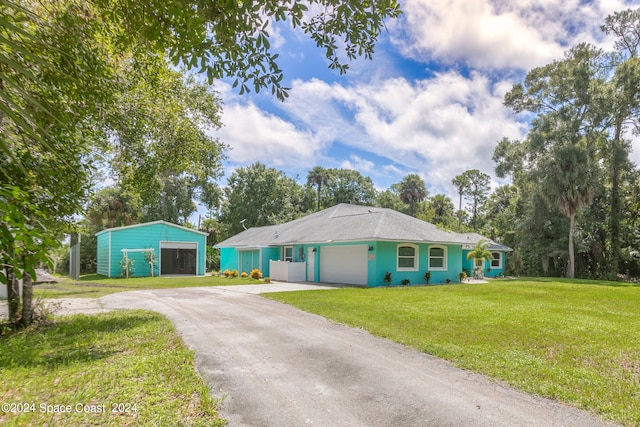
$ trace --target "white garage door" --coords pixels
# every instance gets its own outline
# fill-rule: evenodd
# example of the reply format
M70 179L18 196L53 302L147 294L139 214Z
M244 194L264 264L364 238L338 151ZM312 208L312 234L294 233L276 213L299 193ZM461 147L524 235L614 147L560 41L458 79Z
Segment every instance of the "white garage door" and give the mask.
M367 261L368 249L368 245L350 245L346 246L333 246L320 248L320 281L327 283L337 283L346 284L367 285L368 259Z

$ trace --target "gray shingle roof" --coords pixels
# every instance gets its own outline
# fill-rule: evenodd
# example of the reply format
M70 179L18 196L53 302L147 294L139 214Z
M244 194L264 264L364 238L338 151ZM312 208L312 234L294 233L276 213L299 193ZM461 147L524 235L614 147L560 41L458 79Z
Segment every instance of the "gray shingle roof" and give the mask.
M479 235L461 234L442 230L432 224L390 209L346 204L340 204L284 224L250 228L216 245L216 247L253 247L336 242L381 241L424 242L450 244L475 244L484 237ZM511 249L500 245L503 251Z

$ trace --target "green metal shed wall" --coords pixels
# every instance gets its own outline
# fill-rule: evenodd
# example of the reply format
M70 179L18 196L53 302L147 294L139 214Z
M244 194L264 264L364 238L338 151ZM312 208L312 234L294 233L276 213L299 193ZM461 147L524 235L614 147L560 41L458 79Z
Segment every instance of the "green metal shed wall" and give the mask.
M167 223L157 222L108 230L98 233L98 273L107 275L109 277L121 277L123 272L120 262L123 257L122 249L144 249L153 248L157 257L157 261L153 273L158 275L161 262L160 242L188 242L196 244L197 256L197 264L196 271L198 275L204 275L205 271L206 241L206 235ZM144 260L144 254L140 252L128 252L129 258L134 260L133 271L130 275L136 277L149 276L149 267Z
M98 235L97 236L97 273L105 276L109 276L109 241L110 233L103 233Z

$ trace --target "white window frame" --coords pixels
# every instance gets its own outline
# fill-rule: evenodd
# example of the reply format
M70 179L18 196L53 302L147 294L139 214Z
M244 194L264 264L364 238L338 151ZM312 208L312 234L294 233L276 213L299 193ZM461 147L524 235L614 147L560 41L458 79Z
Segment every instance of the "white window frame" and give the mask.
M283 261L292 262L294 261L295 252L294 251L294 246L286 246L282 247L282 258L281 258ZM289 257L287 257L287 249L290 249L291 251L291 256Z
M428 271L447 271L448 267L448 249L446 246L438 245L433 245L428 248ZM443 267L434 267L430 264L432 259L431 252L432 249L443 249ZM432 257L434 258L441 258L439 257Z
M491 268L498 268L498 269L502 268L503 253L501 252L492 252L492 259L490 265ZM494 265L495 260L496 261L498 261L498 265ZM498 258L495 258L496 253L498 256Z
M409 243L402 243L397 245L396 254L396 271L419 271L419 248L417 245ZM414 249L414 254L412 257L406 256L402 256L402 258L412 258L414 261L414 267L400 267L400 248L409 247Z

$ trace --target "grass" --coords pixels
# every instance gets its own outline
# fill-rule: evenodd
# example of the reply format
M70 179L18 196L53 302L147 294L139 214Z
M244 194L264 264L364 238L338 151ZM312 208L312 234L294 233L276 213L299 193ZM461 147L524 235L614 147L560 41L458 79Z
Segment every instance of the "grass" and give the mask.
M365 329L372 333L451 361L459 367L472 370L506 382L526 392L559 400L598 414L604 418L627 425L640 425L640 287L620 286L616 283L539 279L535 280L498 280L485 284L399 288L350 289L263 294L267 298L277 300L349 325Z
M177 288L206 286L217 286L251 284L259 284L265 282L248 278L231 278L216 276L173 276L130 278L109 278L95 274L81 276L79 281L64 279L59 283L38 285L34 286L35 296L45 298L63 298L74 297L97 298L111 293L147 289Z
M90 316L81 315L58 318L56 324L24 330L13 335L0 337L0 367L3 371L0 386L0 424L12 426L34 425L99 426L220 426L226 423L218 417L217 402L209 396L207 384L195 373L194 353L187 349L169 321L160 315L145 311L122 311Z

